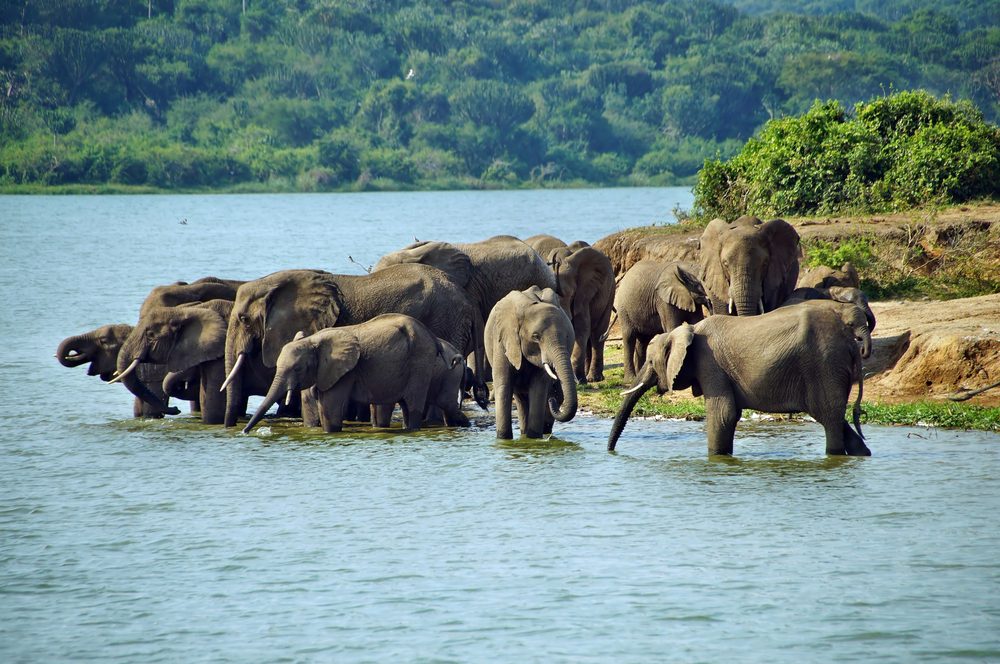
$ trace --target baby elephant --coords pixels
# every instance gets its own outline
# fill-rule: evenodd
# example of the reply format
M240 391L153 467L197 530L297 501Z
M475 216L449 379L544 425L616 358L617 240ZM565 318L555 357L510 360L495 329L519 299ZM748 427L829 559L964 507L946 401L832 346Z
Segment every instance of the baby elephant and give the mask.
M860 403L862 391L861 347L870 347L870 335L863 311L855 305L823 300L811 300L753 317L712 316L692 326L685 323L668 334L656 335L649 346L648 359L639 372L637 385L628 390L609 434L608 449L613 451L626 421L641 395L654 386L660 393L689 388L695 396L704 395L709 454L732 454L735 429L744 408L773 413L806 412L825 428L827 454L870 456L860 431ZM854 430L844 419L849 393L854 382L860 384L854 408Z
M270 407L291 392L314 387L320 424L327 433L341 431L346 406L352 401L377 404L401 404L405 430L419 430L432 382L443 373L454 372L458 379L452 387L447 379L441 382L449 385L448 392L435 402L445 410L447 421L461 422L464 417L460 412L459 391L464 370L459 364L461 358L456 351L450 358L444 353L441 341L416 319L402 314L384 314L361 324L323 329L313 334L286 344L277 358L276 373L269 392L242 432L247 433L259 422Z

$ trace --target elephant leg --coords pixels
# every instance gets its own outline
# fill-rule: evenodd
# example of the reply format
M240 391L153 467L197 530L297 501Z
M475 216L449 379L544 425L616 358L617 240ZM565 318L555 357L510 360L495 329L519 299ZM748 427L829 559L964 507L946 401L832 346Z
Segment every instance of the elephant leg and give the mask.
M528 416L526 430L521 433L530 438L542 438L545 432L546 416L549 412L547 403L552 381L537 375L530 383L528 395Z
M530 413L530 404L526 395L519 393L514 393L514 401L518 414L519 432L523 436L527 430Z
M135 397L133 404L133 416L136 418L145 418L158 419L164 417L164 413L157 408L154 407L137 397Z
M372 426L378 428L389 428L391 425L391 420L395 404L373 404L371 408L372 412Z
M589 382L599 382L604 380L603 367L604 369L604 342L601 341L599 335L595 337L592 333L589 349L587 373Z
M333 389L318 393L319 412L321 425L325 432L330 433L341 432L345 410L350 392L350 386L346 390L338 383ZM343 380L340 382L353 382Z
M450 403L445 405L441 405L440 408L443 415L443 420L446 426L455 427L467 427L471 426L471 422L459 406Z
M307 427L316 427L320 426L320 417L315 387L302 390L301 397L303 425Z
M622 325L623 357L624 381L629 384L634 383L636 378L636 368L635 361L637 349L636 347L637 337L630 327L628 328Z
M639 336L636 341L635 346L635 366L638 371L645 363L648 345L651 337ZM636 379L633 375L633 381Z
M512 439L512 406L513 396L510 381L510 367L502 366L495 369L493 379L493 389L495 402L496 434L497 439Z
M226 394L219 390L225 378L224 365L220 360L201 364L200 391L201 421L205 424L220 424L224 423L226 404Z
M706 393L705 401L706 415L705 425L707 437L709 455L732 455L734 438L736 427L741 415L741 409L737 407L731 388L727 388L728 394L715 394L711 397Z

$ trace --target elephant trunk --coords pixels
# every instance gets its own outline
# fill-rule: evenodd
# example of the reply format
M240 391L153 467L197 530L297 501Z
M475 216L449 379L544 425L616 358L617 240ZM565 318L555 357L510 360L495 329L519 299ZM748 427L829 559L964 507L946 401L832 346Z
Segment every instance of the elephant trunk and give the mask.
M562 389L563 399L561 404L557 403L556 399L549 397L548 406L553 417L560 422L570 421L575 415L577 408L577 388L575 376L571 364L569 354L564 350L560 349L555 355L553 364L546 368L547 372L554 367L555 373Z
M267 412L273 405L282 401L286 394L290 392L291 388L287 383L287 381L280 371L275 377L264 399L256 411L242 431L245 434L249 433L263 418Z
M122 348L119 354L117 366L119 374L116 381L121 383L136 397L153 408L155 414L163 413L175 415L180 413L179 409L169 406L166 400L153 392L139 377L136 370L144 361L144 350L136 351L132 348Z
M759 276L749 273L741 273L732 280L730 288L731 303L735 306L737 316L750 316L763 313L763 307L762 288Z
M613 452L626 423L639 399L652 387L656 384L656 375L648 363L641 371L638 382L634 387L624 393L625 398L619 408L609 434L607 450Z
M60 364L70 368L79 366L89 361L92 356L92 348L96 342L87 334L68 337L62 341L59 345L56 353L56 357Z

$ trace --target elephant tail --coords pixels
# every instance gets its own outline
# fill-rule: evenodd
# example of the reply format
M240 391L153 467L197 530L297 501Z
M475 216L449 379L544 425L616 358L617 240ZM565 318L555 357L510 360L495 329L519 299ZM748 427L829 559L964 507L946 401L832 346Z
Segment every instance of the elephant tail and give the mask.
M853 406L852 411L853 425L859 437L863 440L865 439L861 429L860 418L862 410L861 407L861 402L863 394L863 370L859 365L858 370L858 393Z

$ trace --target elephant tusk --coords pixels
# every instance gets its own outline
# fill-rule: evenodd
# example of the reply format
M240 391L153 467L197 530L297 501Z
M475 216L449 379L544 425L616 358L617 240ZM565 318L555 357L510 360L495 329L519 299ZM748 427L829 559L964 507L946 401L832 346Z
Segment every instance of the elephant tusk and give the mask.
M121 381L134 371L136 367L140 364L140 359L134 359L130 365L121 373L108 382L108 384L113 384Z
M625 396L635 392L639 390L643 387L643 383L641 382L629 389L621 392L620 393L621 396Z
M289 407L292 405L293 391L289 390L286 395L285 404L285 405Z
M235 379L243 364L246 357L245 353L240 353L233 368L221 386L219 391L221 392L225 391L228 385Z
M765 313L764 304L762 299L763 298L759 299L759 305L758 303L759 313L761 314Z
M732 297L730 297L728 303L728 312L731 316L732 315L734 311L734 303Z
M554 371L550 364L547 362L543 362L543 367L548 375L555 380L559 382L559 377Z

